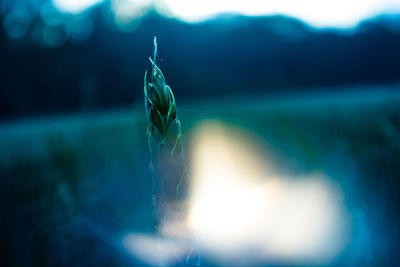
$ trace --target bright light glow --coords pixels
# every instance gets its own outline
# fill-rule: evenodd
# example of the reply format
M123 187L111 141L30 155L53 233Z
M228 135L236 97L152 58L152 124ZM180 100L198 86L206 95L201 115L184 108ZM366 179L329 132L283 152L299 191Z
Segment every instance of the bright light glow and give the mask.
M116 16L121 16L138 17L138 14L143 15L139 12L145 7L147 7L154 3L154 0L110 0L111 4L112 11L116 13ZM99 3L104 2L104 0L53 0L53 3L56 8L62 12L69 13L77 14L82 12Z
M188 251L188 246L185 245L185 243L179 242L172 239L165 239L160 237L140 234L129 234L123 238L123 244L127 250L133 254L142 261L147 264L153 266L169 266L175 264L177 259L182 258L187 255Z
M275 15L279 14L294 17L300 19L316 27L326 27L351 28L361 21L384 13L400 13L400 1L396 0L327 0L323 1L317 0L291 0L269 1L252 0L242 1L220 0L110 0L113 11L116 15L117 19L123 22L128 19L134 19L144 15L143 7L148 7L154 4L159 12L168 16L173 16L188 22L196 22L205 20L221 13L236 13L250 16L269 15ZM105 0L53 0L54 6L62 12L71 13L79 13Z
M191 185L188 225L200 243L203 251L207 251L217 257L228 255L236 257L246 257L250 250L252 259L266 260L302 261L306 263L327 263L333 259L341 249L345 236L345 221L340 192L337 188L320 175L314 175L293 179L276 176L267 165L265 157L261 156L256 145L251 143L251 137L215 122L208 122L196 130L193 142L191 169Z
M152 3L152 0L112 0L111 4L111 8L114 14L116 22L119 24L126 24L130 23L136 19L141 17L148 11L149 7Z
M220 0L164 0L166 6L173 15L189 22L194 22L206 19L216 15L216 14L229 12L252 16L281 14L298 18L316 27L340 27L344 28L354 26L362 20L384 13L400 12L400 1L396 0L354 0L350 1L346 0L290 0L270 1L250 0L242 1ZM163 9L159 11L165 12Z
M56 8L62 12L69 13L77 14L82 12L99 3L103 2L105 0L53 0L53 3Z
M344 248L347 241L347 214L343 205L342 194L338 187L321 174L290 178L279 176L268 163L268 159L252 136L236 128L229 127L216 121L205 121L195 128L191 140L190 185L189 198L176 207L176 214L168 216L167 220L162 222L161 235L157 238L147 235L130 234L123 239L123 244L135 256L148 264L156 266L166 266L184 258L199 245L202 258L208 258L219 265L228 266L240 265L251 266L269 262L302 265L326 265L333 261Z

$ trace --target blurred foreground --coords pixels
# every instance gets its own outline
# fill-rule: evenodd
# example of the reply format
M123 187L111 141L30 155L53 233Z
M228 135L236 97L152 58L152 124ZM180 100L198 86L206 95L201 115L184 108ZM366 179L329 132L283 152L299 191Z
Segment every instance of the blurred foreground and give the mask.
M324 224L328 219L329 205L322 204L311 212L303 207L311 207L301 198L290 199L293 211L286 221L275 212L264 218L243 207L254 208L261 200L252 194L230 196L227 189L208 191L216 210L204 210L201 202L191 217L206 249L202 258L202 266L261 265L284 265L375 266L393 266L400 262L397 252L400 239L399 226L400 166L400 94L397 86L389 87L377 87L373 90L351 90L344 93L329 93L288 98L245 98L203 103L181 103L177 100L192 172L196 169L209 175L221 170L229 174L230 168L258 175L258 186L268 181L251 163L252 154L247 154L251 143L264 159L256 165L274 172L275 178L292 197L297 189L279 177L290 177L292 182L302 183L303 177L312 177L317 185L327 185L327 195L340 192L335 202L341 207L332 224ZM148 266L143 250L139 253L126 243L127 237L152 236L152 219L151 180L148 164L143 107L139 105L131 110L110 112L102 114L83 113L75 116L28 120L4 124L0 128L0 170L3 220L0 232L2 236L0 254L3 266ZM279 218L272 233L289 233L288 242L282 242L282 235L276 241L263 227L255 228L257 233L241 232L242 223L270 223L270 218ZM206 149L205 153L219 146L214 161L195 161L202 149L199 129L215 139L216 143ZM224 148L222 139L210 128L198 126L208 123L226 126L224 132L229 135L250 136L251 142L229 142ZM320 262L312 253L323 252L322 247L333 242L332 237L341 222L345 230L336 248ZM291 257L284 253L299 228L305 230L297 238L295 248L309 249L310 257ZM263 258L249 248L260 248L248 240L257 235L271 240L260 244L268 246ZM329 235L314 239L319 229L308 229L311 217L314 227L323 226ZM311 203L322 202L327 198L311 198ZM205 185L202 178L195 188L200 188ZM216 241L206 237L216 233ZM252 220L236 221L244 216ZM246 257L237 258L241 251ZM308 190L310 197L316 191ZM262 192L261 197L271 197ZM216 220L223 225L218 228ZM235 170L232 175L240 175ZM306 224L301 226L302 218ZM274 246L279 240L282 244Z

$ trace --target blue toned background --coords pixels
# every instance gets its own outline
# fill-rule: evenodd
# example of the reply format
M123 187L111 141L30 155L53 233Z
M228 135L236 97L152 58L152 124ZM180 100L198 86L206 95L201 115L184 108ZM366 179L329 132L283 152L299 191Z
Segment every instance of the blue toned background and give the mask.
M257 134L275 155L273 163L290 173L301 174L316 171L322 172L340 185L346 197L345 202L351 218L349 241L342 252L329 266L395 266L399 264L399 250L400 141L400 4L393 1L327 1L323 6L317 1L282 1L268 4L251 1L235 4L226 1L64 0L1 0L0 5L0 190L1 199L0 266L147 266L124 247L121 240L129 233L151 233L153 229L151 178L148 167L149 157L146 145L146 125L143 102L143 74L150 66L148 58L152 53L153 37L157 35L161 68L174 92L185 137L189 138L197 123L205 119L217 119L246 129ZM219 265L204 258L203 266Z

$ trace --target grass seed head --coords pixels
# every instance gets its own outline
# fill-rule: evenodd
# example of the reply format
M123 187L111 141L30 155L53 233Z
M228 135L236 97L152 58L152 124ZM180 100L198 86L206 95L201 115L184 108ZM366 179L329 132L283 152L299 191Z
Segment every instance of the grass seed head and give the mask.
M177 116L175 98L170 86L166 84L164 75L161 70L157 65L157 42L155 37L154 40L154 55L153 59L149 58L152 65L152 69L149 82L147 79L147 70L144 77L144 86L145 106L147 118L149 126L147 132L150 152L153 157L156 156L167 154L172 157L180 153L182 149L182 136L180 122Z

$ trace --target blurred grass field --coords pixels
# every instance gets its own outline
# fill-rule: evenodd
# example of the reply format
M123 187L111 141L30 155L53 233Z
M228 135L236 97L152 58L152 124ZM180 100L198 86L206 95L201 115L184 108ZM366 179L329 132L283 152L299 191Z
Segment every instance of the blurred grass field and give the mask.
M152 218L151 179L148 167L149 158L146 142L146 123L142 104L137 104L130 109L98 113L84 112L75 115L21 120L0 125L0 145L1 207L2 213L0 255L4 266L145 266L122 248L121 239L128 232L152 233ZM203 120L216 119L243 128L252 133L271 157L272 164L288 174L301 174L315 171L324 173L342 187L352 219L351 240L342 254L332 265L337 266L391 266L400 259L397 254L400 237L399 226L400 170L400 92L397 85L390 87L375 87L369 90L354 90L350 93L331 93L270 98L251 97L223 99L182 103L177 98L178 110L184 132L184 140L189 140L196 125ZM204 261L204 266L213 265Z

